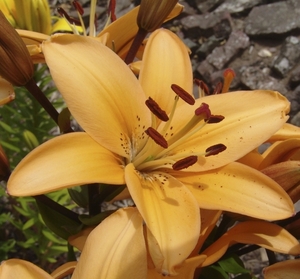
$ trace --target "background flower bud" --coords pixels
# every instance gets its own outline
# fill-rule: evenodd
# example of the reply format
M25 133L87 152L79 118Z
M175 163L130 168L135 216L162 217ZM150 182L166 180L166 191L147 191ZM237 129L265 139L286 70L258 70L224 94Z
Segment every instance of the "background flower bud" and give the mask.
M277 182L289 195L295 204L300 198L300 161L287 161L276 164L272 165L262 170L261 170L264 174L268 176Z
M13 27L9 23L6 19L2 12L0 10L0 75L8 81L14 85L19 86L23 86L33 77L34 69L32 61L29 53L23 41L19 35Z
M51 18L49 5L47 0L0 0L0 9L4 14L10 23L14 28L23 29L38 32L46 34L50 34L51 30Z
M139 12L137 18L137 23L139 27L140 28L145 30L149 32L151 32L159 28L167 16L168 16L175 6L177 4L178 0L142 0L140 6Z

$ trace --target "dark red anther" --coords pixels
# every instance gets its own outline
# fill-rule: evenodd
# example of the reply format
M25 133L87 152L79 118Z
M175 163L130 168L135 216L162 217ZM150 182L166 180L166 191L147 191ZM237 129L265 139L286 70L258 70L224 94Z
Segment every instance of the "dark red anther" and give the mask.
M74 24L78 26L81 26L81 22L79 20L69 16L65 10L63 8L59 7L57 9L58 12L61 16L66 18L69 23Z
M178 171L189 167L193 165L197 162L198 158L197 156L189 156L187 157L182 159L178 161L172 165L173 170L174 170Z
M161 109L157 103L150 97L149 98L145 103L151 112L161 120L166 122L167 120L168 122L169 118L165 111Z
M81 16L84 14L84 10L81 5L78 1L73 1L73 5L74 7Z
M151 138L159 145L164 148L168 148L168 144L165 138L157 131L154 128L150 127L146 130L145 129L145 133Z
M222 82L218 82L215 87L212 94L214 95L219 94L222 92L223 85Z
M222 152L228 148L223 144L217 144L212 146L211 146L206 149L206 153L205 157L206 157L219 154L221 152Z
M195 111L195 115L201 117L206 121L211 117L211 112L209 108L209 105L205 103L202 103Z
M211 115L207 122L209 124L218 123L222 121L225 117L221 115Z
M174 92L183 100L187 103L191 105L194 105L195 101L195 100L192 95L191 95L186 91L178 85L174 84L172 84L171 87Z
M115 9L116 7L116 0L110 0L109 3L109 5L108 10L110 14L110 18L113 23L116 19Z
M207 85L204 81L198 79L194 79L195 84L199 87L204 91L205 95L210 95L210 93L209 89Z

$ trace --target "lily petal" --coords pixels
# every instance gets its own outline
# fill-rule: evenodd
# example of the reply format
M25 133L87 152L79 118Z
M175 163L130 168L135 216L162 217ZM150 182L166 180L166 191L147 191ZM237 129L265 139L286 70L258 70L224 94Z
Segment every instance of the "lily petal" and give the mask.
M198 255L201 248L207 238L210 234L211 232L214 228L222 213L222 211L218 210L211 210L201 209L200 214L201 212L201 232L196 246L193 251L189 257L195 256Z
M209 265L215 262L224 255L228 247L236 243L255 244L273 251L287 254L296 255L300 253L300 245L297 239L292 236L289 232L279 226L278 225L262 221L248 221L246 222L240 223L231 229L220 238L216 241L204 251L203 250L202 254L207 256L207 258L203 265L204 266Z
M188 52L186 47L180 39L172 32L166 29L158 29L151 34L145 47L139 79L147 97L149 96L155 100L160 106L164 110L169 114L173 105L175 94L171 88L172 83L178 85L191 94L192 92L193 81L191 64Z
M300 127L287 123L286 122L280 130L278 130L273 136L272 134L271 138L267 141L270 142L280 141L293 138L300 138Z
M202 265L203 262L205 261L206 257L205 255L198 255L198 256L191 258L189 258L183 262L183 264L175 268L177 275L173 276L172 277L172 278L177 279L193 279L196 268L197 268ZM147 279L164 279L167 278L163 275L159 273L154 269L148 269Z
M197 153L203 153L208 147L222 143L228 148L219 154L198 160L198 163L186 169L189 171L196 171L207 170L219 167L236 160L253 150L268 139L278 130L281 128L288 118L286 115L289 110L289 103L287 99L277 92L259 90L255 91L241 91L209 96L198 99L195 104L199 106L203 102L208 104L212 114L221 115L225 117L221 122L212 124L207 124L190 138L185 141L173 151L177 154L181 152L186 153L186 150ZM194 114L194 110L192 110L185 104L177 108L172 124L174 123L172 132L175 133L186 124L188 120L192 118Z
M43 47L43 51L52 76L57 86L64 98L72 114L78 122L89 135L102 145L112 151L127 158L132 156L129 151L129 146L134 145L137 137L141 146L136 147L137 151L143 146L143 136L145 128L150 126L150 113L145 107L145 96L139 83L134 75L127 66L115 53L93 38L64 34L51 37L51 41L44 42Z
M73 186L98 182L114 184L124 184L124 171L121 160L115 155L101 146L84 132L77 132L60 136L48 141L35 149L24 158L18 165L13 172L7 184L7 188L10 195L19 196L30 196L42 194ZM107 169L111 170L108 173Z
M188 256L196 245L200 230L200 216L198 204L190 192L176 179L164 173L158 172L151 173L144 177L134 168L133 164L128 164L125 169L125 177L128 189L139 210L145 221L147 226L158 243L161 252L164 258L162 266L162 273L175 275L174 266L182 263ZM158 264L155 258L156 253L153 249L154 244L149 246L151 256L158 269Z
M70 244L75 247L80 251L82 251L87 239L89 235L93 230L96 227L87 227L75 235L70 236L68 239L69 244Z
M290 157L294 155L296 152L298 153L300 149L300 138L290 138L292 139L283 140L285 141L276 142L269 147L262 155L263 156L263 160L260 164L258 168L263 169L273 164L279 163L290 159Z
M294 212L294 206L290 198L280 185L259 171L245 165L235 162L233 162L221 168L214 170L204 172L200 175L197 173L188 173L176 178L185 184L196 198L201 208L223 210L242 214L253 217L262 219L275 220L283 219L291 216Z
M241 163L242 163L256 169L258 169L260 163L263 161L263 157L261 153L259 153L257 149L255 149L244 156L237 161Z
M300 259L293 259L295 260L290 260L279 262L268 267L267 267L263 270L263 274L265 279L280 279L284 278L289 279L297 279L299 278L300 270Z
M35 278L44 279L53 279L53 277L37 266L33 264L30 262L18 259L8 259L10 260L3 261L1 262L0 269L0 278L3 279L10 279L14 278L31 279Z
M113 279L122 278L126 279L139 278L146 278L147 267L146 250L143 232L143 221L138 211L134 208L121 209L111 215L107 218L91 232L87 240L80 258L73 275L71 279L80 279L85 278L88 273L88 279Z
M51 274L52 277L56 279L62 279L66 277L67 275L71 275L73 272L77 264L77 261L71 261L73 262L68 262L59 267L54 271Z

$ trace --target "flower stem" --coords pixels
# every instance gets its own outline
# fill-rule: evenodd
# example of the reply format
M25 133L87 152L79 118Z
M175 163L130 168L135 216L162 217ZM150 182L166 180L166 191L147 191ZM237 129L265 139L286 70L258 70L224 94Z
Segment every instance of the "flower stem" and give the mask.
M58 118L59 114L52 104L48 99L37 85L34 80L35 79L31 79L25 86L25 87L32 95L41 105L55 122L58 124Z
M135 56L138 51L138 50L146 36L147 36L148 32L146 30L139 28L139 29L136 35L128 52L124 61L125 61L126 64L130 64L134 60Z
M99 192L99 186L96 182L95 184L90 184L87 186L88 188L89 210L89 215L91 216L99 214L101 211L101 206L98 202Z

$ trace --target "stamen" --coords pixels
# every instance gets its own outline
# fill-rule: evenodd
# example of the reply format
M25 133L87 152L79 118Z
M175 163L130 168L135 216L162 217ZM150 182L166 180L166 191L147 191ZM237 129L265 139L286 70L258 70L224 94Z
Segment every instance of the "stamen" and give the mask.
M211 116L211 112L209 108L209 105L205 103L202 103L195 111L195 115L198 116L202 116L205 121L208 121L209 120Z
M195 99L187 92L182 88L179 86L175 84L172 84L171 87L174 92L183 100L187 103L191 105L194 105L195 101Z
M194 79L195 84L198 86L199 90L199 97L203 97L209 95L210 95L210 93L209 89L207 85L204 81L198 79Z
M114 22L116 19L115 9L116 7L116 0L110 0L109 3L108 12L109 10L109 15L111 22Z
M161 120L166 122L167 120L168 122L169 118L165 111L161 109L157 103L150 97L149 98L145 103L151 112Z
M215 87L212 94L214 95L219 94L222 92L222 88L223 86L222 82L218 82Z
M223 74L224 78L224 84L221 92L223 93L228 92L231 84L235 76L236 76L234 71L232 71L234 70L229 68L225 70Z
M221 122L225 117L221 115L211 115L207 122L208 124L212 124Z
M193 165L197 162L198 158L197 156L190 156L180 160L173 164L172 168L177 171L180 170L187 168Z
M82 16L84 14L84 10L81 5L78 1L73 1L73 5L77 12Z
M80 22L81 24L81 28L82 26L84 36L86 36L86 30L82 16L84 14L84 10L78 1L73 1L73 5L74 7L77 11Z
M77 26L81 26L81 24L79 20L69 16L65 10L63 8L59 7L58 6L57 10L59 14L63 17L65 17L67 21L71 24L75 24Z
M159 145L164 148L168 148L168 144L165 138L158 132L154 129L154 128L150 127L146 130L145 129L145 133L151 138Z
M221 152L227 149L227 147L223 144L217 144L212 146L211 146L206 149L206 152L205 157L206 157L219 154Z

